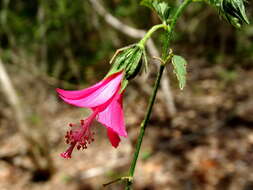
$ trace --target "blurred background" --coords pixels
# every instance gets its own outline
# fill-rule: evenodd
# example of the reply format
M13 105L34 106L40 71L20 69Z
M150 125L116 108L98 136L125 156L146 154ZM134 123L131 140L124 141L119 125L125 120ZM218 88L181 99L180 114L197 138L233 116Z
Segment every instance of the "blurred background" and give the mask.
M80 89L95 83L105 76L110 66L108 62L117 49L138 41L143 34L143 30L148 30L151 26L160 22L158 17L147 8L139 5L139 0L109 0L105 1L81 0L70 1L66 0L0 0L0 7L0 190L49 190L55 188L74 190L92 190L103 189L102 184L121 176L127 175L137 138L139 126L144 116L148 98L157 72L156 63L151 57L161 50L161 45L164 37L161 31L153 36L153 44L149 47L150 61L149 73L138 77L128 85L124 98L125 117L129 138L123 139L117 150L111 146L107 138L105 129L98 123L94 124L95 140L86 151L74 151L72 160L65 160L58 155L68 147L64 142L64 136L68 128L68 123L75 122L88 115L88 110L74 107L66 104L57 97L55 88ZM183 91L179 90L175 75L169 65L159 93L147 131L137 167L134 190L253 190L253 28L252 24L237 30L221 19L213 8L204 3L194 3L187 8L178 23L172 46L174 53L183 56L188 62L187 86ZM249 20L252 21L253 6L251 2L246 3ZM124 189L124 184L117 183L105 188L115 190ZM170 6L176 6L180 1L168 0Z

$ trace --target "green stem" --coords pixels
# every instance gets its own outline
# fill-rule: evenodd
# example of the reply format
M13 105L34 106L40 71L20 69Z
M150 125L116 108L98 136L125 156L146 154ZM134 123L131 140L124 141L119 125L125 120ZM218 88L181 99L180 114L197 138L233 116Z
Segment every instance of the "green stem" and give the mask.
M155 31L161 28L167 29L165 28L167 28L166 24L157 24L159 25L155 25L148 31L147 32L144 37L143 37L139 43L139 45L144 46L146 42L152 35Z
M185 9L192 1L193 0L185 0L178 8L172 18L172 20L170 24L170 29L171 30L167 31L168 38L165 40L167 40L164 46L162 54L162 60L166 61L168 54L169 56L169 50L170 44L172 37L173 32L178 19L181 15Z
M139 154L142 143L143 138L145 133L145 130L151 114L152 108L153 107L156 96L160 82L165 66L165 65L162 64L160 67L153 90L151 97L150 97L148 106L146 114L144 119L141 124L140 131L140 133L138 137L138 141L136 147L135 154L134 152L134 157L132 161L129 173L129 177L133 177L134 175L136 164ZM127 183L126 190L130 190L132 184L132 180L128 180Z
M127 182L125 190L130 190L132 186L135 169L142 143L143 138L144 136L148 121L149 121L152 110L155 100L158 89L161 79L165 66L165 64L161 64L156 80L151 97L150 97L146 114L144 119L141 124L140 131L138 138L138 140L133 158L129 172L129 176L128 177L132 180L127 180ZM168 37L167 42L163 51L162 60L166 60L169 55L169 47L172 36L172 33L178 19L182 13L183 11L192 0L185 0L179 7L173 16L172 21L169 28L163 24L159 25L156 25L150 29L144 37L139 43L140 45L144 45L146 42L155 31L160 28L164 28L167 29L168 35Z

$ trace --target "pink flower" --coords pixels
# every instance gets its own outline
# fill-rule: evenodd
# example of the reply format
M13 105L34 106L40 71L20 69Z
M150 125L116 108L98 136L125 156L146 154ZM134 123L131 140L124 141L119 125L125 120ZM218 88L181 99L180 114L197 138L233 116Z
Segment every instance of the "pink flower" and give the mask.
M91 115L84 120L82 120L77 124L70 124L71 129L67 133L65 137L66 139L66 143L70 145L69 147L61 156L65 158L71 158L72 151L75 147L79 150L80 149L86 149L88 144L94 141L94 134L91 130L91 124L95 119L107 128L107 134L112 146L117 147L120 141L119 136L127 137L127 133L125 129L124 118L122 103L122 97L123 93L120 92L121 87L121 83L123 79L123 71L112 74L101 81L94 85L88 88L82 90L72 91L68 91L60 89L56 89L60 97L67 103L80 107L90 108L92 111Z

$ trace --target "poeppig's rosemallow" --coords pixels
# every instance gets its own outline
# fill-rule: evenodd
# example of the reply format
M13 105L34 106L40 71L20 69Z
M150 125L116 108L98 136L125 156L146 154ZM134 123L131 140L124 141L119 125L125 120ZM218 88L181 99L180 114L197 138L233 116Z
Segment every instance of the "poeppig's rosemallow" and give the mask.
M125 129L124 116L123 111L122 100L123 92L120 92L122 79L123 79L123 71L112 74L101 81L94 85L88 88L82 90L72 91L63 90L58 88L56 90L60 97L62 99L67 103L79 107L90 108L93 112L85 119L80 121L80 123L73 124L69 124L70 130L65 134L66 143L69 144L69 148L61 154L62 157L67 158L71 158L71 155L75 147L79 150L80 149L86 149L88 144L94 141L94 134L91 129L92 123L95 119L107 128L107 134L112 146L117 147L120 141L119 136L127 137L127 133Z
M71 158L72 153L75 148L79 150L82 149L86 149L88 145L94 140L94 134L91 129L93 121L96 120L106 127L108 137L113 147L117 148L120 141L120 137L127 137L127 133L125 127L123 108L122 101L122 97L129 80L135 77L141 69L141 59L145 53L142 46L134 45L117 55L111 69L103 80L88 88L81 90L70 91L57 88L56 90L60 98L69 104L79 107L91 109L92 113L85 119L80 121L79 123L69 124L70 130L65 134L66 143L69 144L69 148L60 155L64 158Z

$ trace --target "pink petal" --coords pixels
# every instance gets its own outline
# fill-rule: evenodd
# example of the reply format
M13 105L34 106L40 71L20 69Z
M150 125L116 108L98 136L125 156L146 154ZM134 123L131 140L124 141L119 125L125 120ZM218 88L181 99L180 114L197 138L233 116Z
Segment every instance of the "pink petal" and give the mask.
M106 109L101 112L98 113L97 120L106 127L109 128L113 129L119 136L122 136L127 137L127 133L125 129L124 115L123 111L122 100L122 93L120 94L117 93L114 97L110 103L106 108Z
M90 94L96 90L100 87L105 83L105 80L101 80L101 81L90 87L82 90L69 90L71 91L65 90L58 88L56 90L59 95L68 99L79 99L86 96Z
M66 90L57 89L57 93L58 92L60 97L67 103L80 107L93 108L101 105L105 103L113 97L115 93L119 90L123 74L122 72L118 72L108 77L102 81L89 88L83 90L75 91L64 91Z
M120 139L117 133L112 130L113 129L107 128L107 134L110 141L113 147L117 148L119 144L120 140Z

